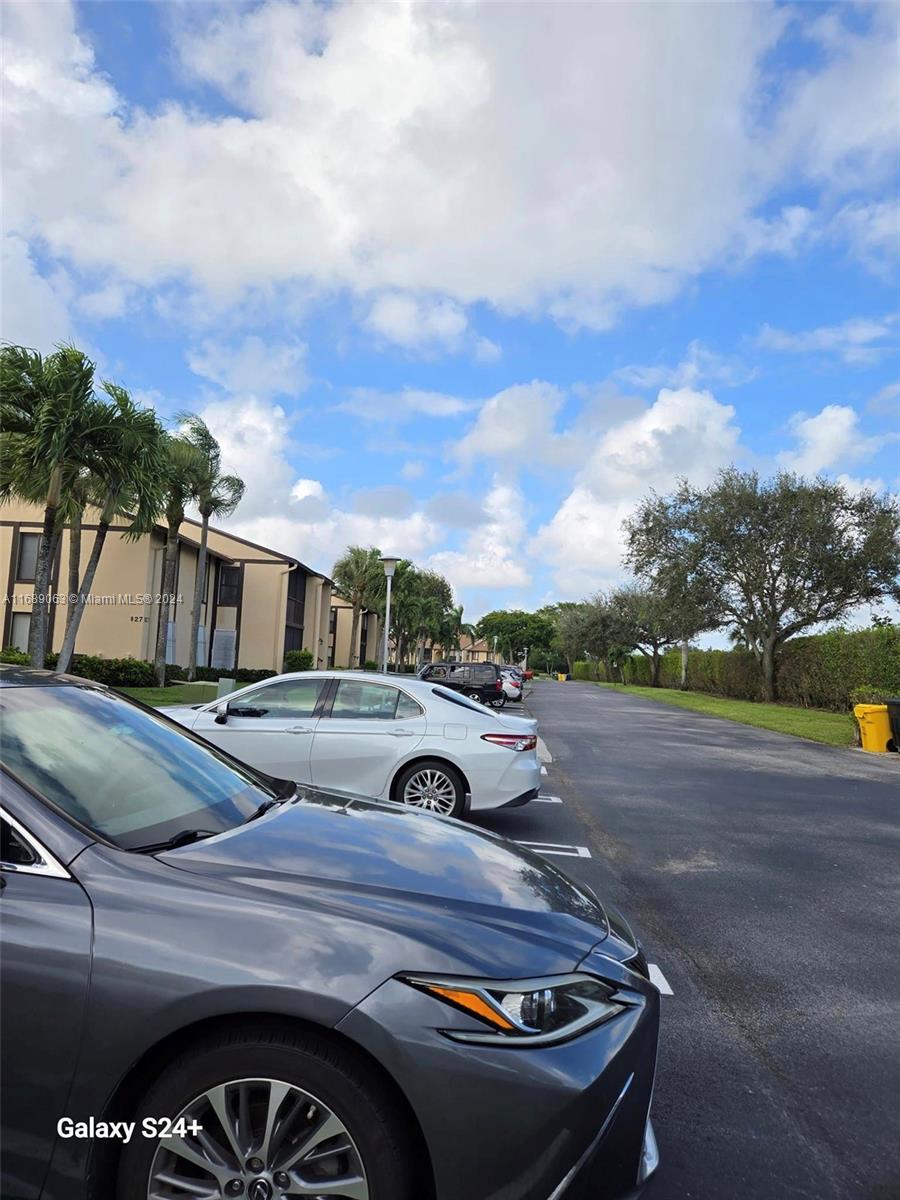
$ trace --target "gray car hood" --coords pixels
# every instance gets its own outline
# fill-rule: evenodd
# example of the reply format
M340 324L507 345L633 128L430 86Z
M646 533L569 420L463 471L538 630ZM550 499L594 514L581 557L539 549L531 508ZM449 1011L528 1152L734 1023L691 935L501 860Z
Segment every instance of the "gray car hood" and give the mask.
M160 855L161 860L185 870L227 879L269 901L283 900L388 926L427 940L479 940L477 925L553 947L565 958L578 957L607 936L609 928L604 910L589 889L575 883L552 863L506 840L455 821L433 817L397 806L335 796L305 788L301 798L229 833Z

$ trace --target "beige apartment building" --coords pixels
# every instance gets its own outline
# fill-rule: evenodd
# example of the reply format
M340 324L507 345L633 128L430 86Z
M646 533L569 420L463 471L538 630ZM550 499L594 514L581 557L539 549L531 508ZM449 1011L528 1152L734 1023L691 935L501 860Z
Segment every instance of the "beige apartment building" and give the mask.
M380 624L377 612L364 609L361 614L354 648L351 644L353 605L333 593L331 600L327 666L341 668L356 667L363 668L367 660L381 665L382 649L380 643Z
M334 615L344 602L332 599L332 580L294 558L219 529L209 528L206 580L201 611L198 664L226 672L239 668L281 670L287 650L311 650L316 668L348 664L350 615ZM153 660L160 614L159 596L166 532L162 525L136 540L128 539L124 518L110 529L78 634L76 653ZM14 502L0 506L0 566L4 603L2 647L27 648L37 550L42 524L42 511L38 506ZM185 667L189 648L190 620L199 554L200 523L189 519L181 525L175 595L168 628L167 661ZM70 533L63 531L53 566L51 593L67 592ZM65 632L65 600L51 603L49 648L58 652ZM81 563L86 563L94 540L99 512L89 509L85 514L81 542ZM362 622L365 658L377 639L369 620Z

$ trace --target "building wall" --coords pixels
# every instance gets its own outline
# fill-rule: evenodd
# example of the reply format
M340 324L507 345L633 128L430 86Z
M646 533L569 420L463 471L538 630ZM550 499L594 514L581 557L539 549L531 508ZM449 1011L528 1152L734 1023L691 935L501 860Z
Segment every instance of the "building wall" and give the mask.
M362 667L367 659L380 661L380 652L378 646L378 615L364 610L360 617L355 646L351 645L353 610L349 602L332 593L330 602L332 618L328 641L328 664L341 668L349 668L355 665ZM355 660L351 651L355 651Z
M210 529L208 583L200 620L206 631L206 662L210 662L215 631L235 630L236 667L281 670L283 665L289 572L300 572L305 579L302 643L326 666L331 595L330 581L275 551L246 542L220 530ZM152 661L155 651L159 606L152 602L129 602L128 598L160 593L166 531L159 528L135 541L113 528L108 533L92 590L92 597L113 597L112 603L87 605L80 626L75 652L112 658L131 656ZM0 592L12 600L4 605L2 645L11 645L13 614L31 610L15 598L33 594L33 583L14 581L19 532L41 533L43 511L35 505L8 502L0 507ZM194 521L183 522L175 587L176 601L169 616L174 620L174 651L169 660L187 666L193 596L199 553L200 525ZM218 605L218 586L223 568L234 567L241 573L237 605ZM69 530L63 532L50 590L61 594L67 590ZM92 548L99 512L87 510L82 535L81 564L83 569ZM50 648L59 651L64 634L67 607L60 603L52 612Z

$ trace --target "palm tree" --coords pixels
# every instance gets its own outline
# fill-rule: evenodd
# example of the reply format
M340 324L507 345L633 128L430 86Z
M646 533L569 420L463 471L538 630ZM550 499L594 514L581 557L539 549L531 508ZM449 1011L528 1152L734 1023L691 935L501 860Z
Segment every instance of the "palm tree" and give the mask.
M463 621L463 606L459 605L451 608L444 616L440 633L441 648L445 653L449 650L461 651L461 636L468 636L473 642L477 634L476 626Z
M115 414L114 405L93 395L94 364L75 346L62 346L45 358L35 351L19 346L4 346L0 352L0 421L5 432L3 469L0 473L0 499L15 495L44 503L44 518L37 556L34 590L36 595L48 596L53 558L58 541L68 491L82 471L91 471L103 465L102 443ZM33 607L28 650L33 666L42 667L45 659L49 604Z
M349 547L333 567L332 574L336 594L352 605L351 645L350 667L358 665L357 642L362 609L375 608L382 600L385 589L385 580L383 567L380 561L380 550L373 547L364 548L355 545Z
M204 468L198 481L197 502L201 518L201 534L191 616L187 678L192 682L196 676L200 613L203 602L206 577L207 549L209 524L212 517L225 518L233 513L243 497L245 489L244 481L235 475L221 473L221 452L219 444L203 420L195 414L183 413L178 416L182 435L203 456Z
M73 502L80 505L71 521L70 577L69 592L77 594L77 603L69 607L67 624L57 669L65 672L70 666L87 597L90 593L109 529L115 517L127 517L130 522L123 535L128 538L136 538L148 533L162 504L165 461L165 434L153 411L138 408L125 388L105 382L102 387L115 405L116 415L106 434L101 467L80 478L72 493ZM82 578L72 583L72 560L80 558L81 513L88 502L101 509L90 555Z
M163 469L161 475L164 499L163 506L167 528L161 583L161 595L154 663L155 674L158 686L165 686L166 651L169 620L176 577L179 531L184 520L186 507L199 499L207 465L201 452L185 438L168 433L164 440Z

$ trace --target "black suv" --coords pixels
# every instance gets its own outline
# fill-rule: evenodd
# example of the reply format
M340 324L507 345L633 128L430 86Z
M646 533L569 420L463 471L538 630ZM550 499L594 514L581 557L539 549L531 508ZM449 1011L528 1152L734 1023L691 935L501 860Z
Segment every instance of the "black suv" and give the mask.
M439 662L423 665L418 672L419 678L430 681L460 692L469 697L494 706L503 707L506 699L499 667L493 663L471 663Z

